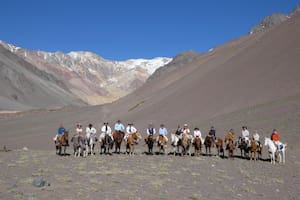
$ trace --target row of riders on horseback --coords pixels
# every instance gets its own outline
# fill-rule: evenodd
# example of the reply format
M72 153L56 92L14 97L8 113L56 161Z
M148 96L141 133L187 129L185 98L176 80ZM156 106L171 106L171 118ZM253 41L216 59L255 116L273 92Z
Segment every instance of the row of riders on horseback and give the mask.
M94 154L94 148L97 141L99 140L100 146L100 153L109 153L109 151L115 144L115 152L120 153L121 145L122 141L125 141L126 148L126 152L132 155L134 152L134 147L141 138L141 134L137 130L130 122L126 128L126 129L119 119L114 126L114 132L106 121L101 128L101 132L98 138L95 136L97 131L91 123L85 130L86 135L83 135L82 124L77 124L76 132L71 139L73 146L75 156ZM183 155L187 154L191 155L191 147L194 146L196 156L201 155L201 150L203 145L205 146L206 154L211 154L211 148L215 146L219 156L221 152L224 157L223 141L221 138L217 138L215 129L212 126L207 136L203 139L202 134L198 127L194 128L192 136L190 129L186 123L182 129L179 125L175 133L171 133L171 144L174 148L174 155L178 153ZM243 126L241 136L240 135L236 141L234 132L231 128L225 136L225 149L228 150L228 157L233 157L236 147L240 148L241 153L241 157L249 157L254 160L261 157L262 151L262 145L257 131L255 130L251 138L246 126ZM159 153L164 153L168 140L168 132L164 124L161 124L157 134L153 124L149 124L146 133L145 143L148 147L148 153L153 153L153 147L155 142L159 148ZM54 139L56 145L57 153L61 155L62 147L64 147L64 154L68 143L68 131L61 125L58 129L57 134ZM279 140L279 134L275 128L270 138L278 150L282 149L283 145ZM265 144L267 146L266 141Z

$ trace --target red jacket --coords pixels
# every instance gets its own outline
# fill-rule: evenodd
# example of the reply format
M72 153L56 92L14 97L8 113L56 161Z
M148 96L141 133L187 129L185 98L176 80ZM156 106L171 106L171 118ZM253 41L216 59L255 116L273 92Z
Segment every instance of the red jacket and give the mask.
M276 132L272 134L272 138L270 138L274 141L279 141L280 137L279 133L277 132Z

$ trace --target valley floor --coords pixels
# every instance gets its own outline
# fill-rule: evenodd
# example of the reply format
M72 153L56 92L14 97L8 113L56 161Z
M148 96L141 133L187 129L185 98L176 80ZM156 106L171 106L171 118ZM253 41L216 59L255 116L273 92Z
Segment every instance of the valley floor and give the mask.
M163 155L146 155L142 152L147 148L139 144L136 155L132 157L123 154L103 155L96 155L85 158L76 158L72 156L57 156L54 151L16 150L6 152L0 151L0 193L1 199L195 199L295 199L299 199L300 177L300 164L299 159L294 152L288 152L287 160L285 165L272 165L267 161L260 160L256 162L238 158L230 159L224 159L214 156L203 156L199 157ZM41 176L50 184L43 187L35 187L32 183L35 178ZM267 152L263 152L263 157L267 158ZM69 154L72 149L68 149Z

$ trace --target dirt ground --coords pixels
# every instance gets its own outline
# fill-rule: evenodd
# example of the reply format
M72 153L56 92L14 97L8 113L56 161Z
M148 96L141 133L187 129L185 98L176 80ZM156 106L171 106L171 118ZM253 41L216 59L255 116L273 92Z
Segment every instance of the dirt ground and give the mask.
M69 156L57 156L54 151L24 150L14 150L6 152L0 151L0 199L121 199L236 199L281 199L294 200L299 199L300 191L300 164L298 155L288 152L285 166L281 164L271 165L267 160L267 151L262 152L265 159L254 162L236 157L232 159L222 158L215 156L202 156L198 157L163 155L145 155L146 146L139 144L135 156L131 157L123 154L103 155L97 154L86 158ZM45 187L35 187L32 183L35 178L42 176L48 181ZM71 148L66 151L72 153ZM169 146L167 152L172 150ZM234 153L239 156L239 151ZM213 154L217 153L213 149Z

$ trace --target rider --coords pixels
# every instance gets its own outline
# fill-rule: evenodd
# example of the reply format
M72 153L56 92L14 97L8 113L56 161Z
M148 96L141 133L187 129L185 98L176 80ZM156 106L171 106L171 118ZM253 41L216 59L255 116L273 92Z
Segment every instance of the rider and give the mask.
M147 131L146 129L147 135L146 139L145 137L145 142L147 143L148 138L151 134L153 137L154 139L154 137L156 133L156 132L155 128L154 128L152 123L151 122L148 126Z
M63 126L63 124L60 124L59 128L58 128L56 136L54 138L53 137L54 141L58 141L56 140L61 137L66 131L66 130Z
M82 136L83 131L82 126L80 123L77 123L76 128L76 133L78 136Z
M204 141L202 137L202 135L198 127L195 127L194 130L194 138L199 137L201 141L202 145L204 142ZM193 138L192 143L194 143L194 139Z
M128 126L126 128L126 133L124 137L125 142L127 142L127 139L129 135L134 133L138 131L137 130L133 125L133 123L128 123Z
M277 147L279 146L279 142L280 136L279 132L275 129L274 129L271 136L271 139Z
M190 133L190 129L189 129L187 124L184 124L184 126L182 130L183 134L187 134L185 135L189 138L188 139L192 140L193 138L193 137Z
M211 128L208 134L209 136L213 137L214 140L216 140L216 132L214 126L211 126Z
M228 149L229 141L231 141L233 143L235 139L235 134L233 129L230 129L226 135L225 137L226 145L226 149Z
M123 124L122 124L120 120L117 120L117 121L114 126L115 131L120 132L124 132L125 128Z
M165 124L161 124L159 130L159 135L161 135L165 138L166 142L168 142L168 140L167 136L168 132L165 126L163 125ZM156 138L156 142L158 142L159 138L159 136Z
M259 142L260 137L257 130L256 129L253 133L252 138L256 143L258 146L260 144L260 140Z
M97 141L95 140L96 138L96 132L97 132L95 128L94 128L92 124L89 124L87 128L86 129L86 139L88 139L92 137L94 138L94 141Z
M111 138L113 142L112 130L110 126L107 124L109 124L108 122L104 122L103 126L101 128L101 132L99 138L100 142L101 141L104 139L106 134L111 137Z
M183 132L180 126L179 124L175 132L176 133L171 133L171 138L172 144L173 146L177 146L179 141L182 139L182 132Z
M251 145L249 137L250 135L249 131L248 131L246 126L243 126L242 129L242 134L241 132L242 140L243 138L249 147L251 146Z

